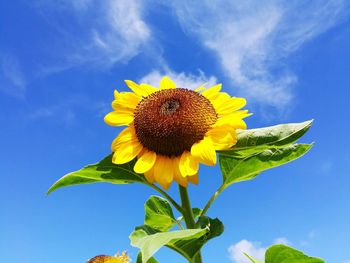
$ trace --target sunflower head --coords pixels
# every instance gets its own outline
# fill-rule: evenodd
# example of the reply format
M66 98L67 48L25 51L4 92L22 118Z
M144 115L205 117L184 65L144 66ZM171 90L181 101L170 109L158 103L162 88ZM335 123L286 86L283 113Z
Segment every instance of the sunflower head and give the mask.
M120 256L119 252L118 254L114 256L100 255L93 258L87 261L89 262L86 263L130 263L131 261L129 257L126 252L123 252Z
M122 164L138 158L134 168L135 172L143 174L150 183L158 182L163 188L168 189L173 180L186 188L188 182L198 183L198 175L199 163L210 165L216 165L216 150L224 150L229 149L236 144L236 130L247 128L243 118L250 115L247 110L240 110L246 103L245 99L241 98L230 97L227 93L221 92L221 84L206 89L201 87L194 91L184 88L176 88L176 84L167 77L163 77L159 88L143 83L137 84L129 80L125 81L132 92L115 92L115 97L112 103L114 111L109 113L105 117L105 123L114 126L127 126L112 143L113 163Z

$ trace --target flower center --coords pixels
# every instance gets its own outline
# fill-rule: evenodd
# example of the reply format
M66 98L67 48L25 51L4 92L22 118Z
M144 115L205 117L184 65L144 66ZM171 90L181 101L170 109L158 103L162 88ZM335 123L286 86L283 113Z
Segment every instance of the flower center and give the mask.
M210 101L200 94L191 90L177 88L158 91L144 98L138 105L135 111L134 120L135 128L138 139L143 146L161 155L170 156L180 156L185 150L190 151L193 144L203 139L205 134L217 120L217 115Z

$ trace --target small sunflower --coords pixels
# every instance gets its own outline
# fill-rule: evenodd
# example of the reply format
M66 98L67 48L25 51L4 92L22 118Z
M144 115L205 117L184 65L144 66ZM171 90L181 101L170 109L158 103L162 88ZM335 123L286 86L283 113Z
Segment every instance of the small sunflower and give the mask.
M128 126L117 137L113 142L111 148L114 153L112 160L114 164L123 164L137 158L134 168L135 173L143 174L149 183L158 182L164 189L168 189L173 180L182 186L187 187L188 182L198 184L198 177L199 163L212 166L216 164L216 151L229 149L237 143L236 129L246 129L246 125L243 119L251 114L246 110L239 110L247 104L244 98L231 97L227 93L221 92L221 83L207 89L202 86L193 91L185 88L177 88L174 82L166 75L160 82L159 88L144 83L138 84L130 80L125 81L127 85L133 92L121 92L115 91L112 106L114 111L107 114L104 119L106 123L112 126Z
M86 263L130 263L131 261L129 257L126 252L123 252L120 256L119 252L118 254L114 256L100 255L93 258L87 261L89 262Z

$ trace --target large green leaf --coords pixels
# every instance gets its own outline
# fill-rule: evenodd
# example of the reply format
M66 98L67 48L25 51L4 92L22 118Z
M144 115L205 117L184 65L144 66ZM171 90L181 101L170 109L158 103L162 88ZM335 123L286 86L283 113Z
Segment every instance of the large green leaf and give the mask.
M116 184L127 184L137 182L143 183L147 183L145 177L134 172L133 169L134 161L121 165L117 165L112 163L112 155L109 155L100 162L95 164L89 165L77 171L68 174L64 176L54 183L48 191L48 194L54 191L59 188L67 186L100 182L106 182Z
M312 146L312 144L293 144L282 147L274 147L262 150L246 157L242 158L238 158L234 153L230 152L220 153L219 156L220 167L223 175L223 186L224 188L231 184L242 181L250 180L254 178L261 172L281 165L292 161L300 157L306 153Z
M175 218L171 207L169 203L166 199L156 196L152 196L146 201L145 206L145 219L144 223L147 225L164 232L172 228L177 222Z
M289 144L294 142L307 132L311 126L314 120L312 120L299 123L295 123L283 124L267 127L254 129L244 130L240 130L238 133L238 140L236 144L233 149L244 148L248 148L265 145L273 146L284 145Z
M158 232L157 230L145 225L144 226L136 227L135 231L130 234L131 245L137 247L141 250L142 256L142 263L146 263L162 246L168 246L172 248L183 255L189 260L192 258L183 250L183 247L176 246L176 242L179 241L185 242L186 241L197 240L208 232L208 229L193 229L179 230L168 232ZM186 250L192 249L190 247L186 247Z
M141 249L143 256L143 262L147 262L147 260L163 246L166 246L176 251L181 254L192 263L195 257L203 245L209 240L219 235L223 232L224 228L220 220L216 218L212 219L203 215L199 220L200 229L191 229L168 232L159 232L158 230L146 225L138 227L135 230L130 236L131 244Z
M208 231L207 233L198 239L183 240L179 240L175 242L172 242L169 244L167 246L179 252L192 260L196 257L197 254L200 250L209 240L222 234L224 230L224 227L222 223L218 218L212 219L206 216L201 216L199 219L199 226L203 229L207 229Z
M265 256L265 263L323 263L325 262L321 259L307 256L300 251L284 245L274 245L267 250Z
M307 132L311 126L313 121L305 121L307 122L297 123L284 124L268 127L255 129L243 130L238 131L237 135L238 139L237 143L231 150L221 151L226 154L228 153L237 158L244 158L255 153L263 150L272 148L283 147L294 142Z

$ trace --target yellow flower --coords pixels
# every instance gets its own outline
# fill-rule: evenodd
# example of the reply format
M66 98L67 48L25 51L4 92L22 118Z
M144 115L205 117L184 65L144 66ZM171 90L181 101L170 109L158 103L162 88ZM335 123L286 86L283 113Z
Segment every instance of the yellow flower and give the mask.
M133 92L114 92L115 100L111 103L114 111L107 114L104 119L107 124L114 126L127 126L112 143L113 163L122 164L137 158L134 168L135 173L143 174L150 183L158 182L164 189L168 189L173 180L186 188L189 181L197 185L199 164L216 165L216 151L229 149L236 144L236 129L246 129L246 125L243 119L251 114L246 110L239 110L247 104L244 98L230 97L227 93L221 92L221 84L206 89L202 86L194 91L182 88L177 88L174 82L165 75L160 82L159 88L143 83L137 84L129 80L124 81Z
M117 255L113 256L100 255L95 257L92 259L88 260L88 262L86 263L127 263L131 262L131 261L126 252L123 252L120 256L119 252Z

